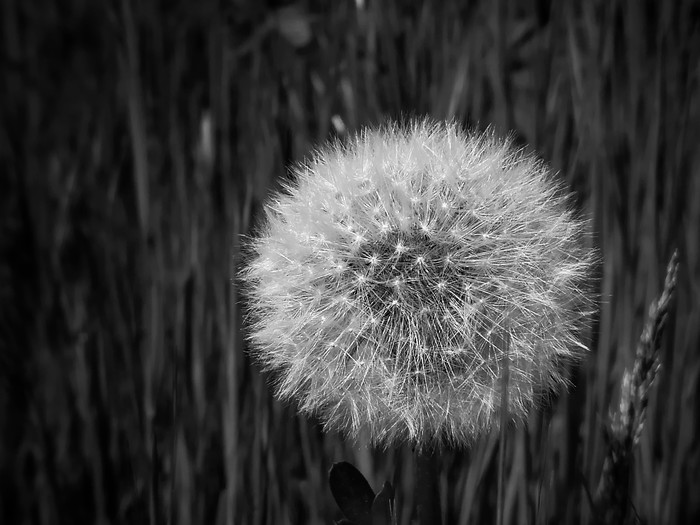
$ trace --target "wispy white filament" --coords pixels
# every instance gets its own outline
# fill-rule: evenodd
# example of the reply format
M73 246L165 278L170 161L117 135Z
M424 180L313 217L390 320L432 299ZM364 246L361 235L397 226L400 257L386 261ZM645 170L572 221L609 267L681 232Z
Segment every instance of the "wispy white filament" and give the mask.
M249 338L255 357L274 374L278 397L295 400L303 412L318 415L326 426L356 437L365 430L375 444L388 445L407 440L418 446L430 444L465 444L499 421L504 360L508 358L508 408L514 419L522 419L543 397L565 385L565 366L586 353L578 335L587 314L586 285L595 256L583 241L586 226L570 209L566 196L544 164L488 134L467 134L455 125L417 121L405 126L392 125L363 132L348 143L328 145L306 164L295 169L296 181L267 203L262 230L248 242L249 257L241 275L249 306Z

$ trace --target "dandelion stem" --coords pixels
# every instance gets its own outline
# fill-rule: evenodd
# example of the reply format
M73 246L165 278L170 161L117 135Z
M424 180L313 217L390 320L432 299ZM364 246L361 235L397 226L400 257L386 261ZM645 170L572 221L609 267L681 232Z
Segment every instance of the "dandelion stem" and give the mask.
M440 512L440 498L438 486L438 479L439 473L438 462L439 456L434 450L416 450L416 482L414 490L414 495L417 509L418 521L419 525L434 525L442 523Z

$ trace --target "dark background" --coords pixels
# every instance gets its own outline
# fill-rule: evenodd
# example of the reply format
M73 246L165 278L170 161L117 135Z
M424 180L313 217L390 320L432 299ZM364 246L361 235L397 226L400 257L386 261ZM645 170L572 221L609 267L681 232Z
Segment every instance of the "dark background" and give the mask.
M603 258L599 279L600 315L591 334L591 356L575 376L572 390L509 436L504 509L506 523L575 523L588 522L606 451L604 429L617 404L622 371L631 365L649 303L659 293L670 253L679 248L679 288L662 342L660 374L649 393L649 416L634 455L629 500L645 523L688 523L700 517L700 440L698 427L700 358L700 148L700 6L694 1L516 1L302 0L289 4L253 1L7 0L1 1L0 156L0 520L3 524L328 523L341 517L325 481L331 463L345 459L360 467L377 491L385 479L395 479L401 523L408 523L412 502L411 450L405 447L383 452L346 442L272 399L267 383L245 354L237 289L231 284L238 258L238 235L248 232L268 191L318 143L394 117L418 115L455 119L478 130L491 126L536 150L577 192L580 207L593 218L594 241ZM470 451L445 452L440 459L442 507L448 523L493 523L496 494L496 440L487 436Z

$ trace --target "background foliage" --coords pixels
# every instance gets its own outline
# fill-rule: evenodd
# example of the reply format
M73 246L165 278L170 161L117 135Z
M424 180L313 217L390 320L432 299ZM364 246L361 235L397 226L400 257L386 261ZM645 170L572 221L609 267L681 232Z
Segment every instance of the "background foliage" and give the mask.
M700 6L696 1L492 1L302 0L285 5L241 0L174 1L2 0L0 158L0 520L4 523L328 523L340 517L325 480L331 463L343 460L357 464L377 491L386 478L396 482L401 523L410 521L413 473L408 449L380 452L346 442L272 399L265 381L245 355L236 290L230 283L238 259L237 238L252 226L262 199L287 173L285 166L309 153L314 144L393 117L424 114L508 133L533 148L566 178L593 219L596 245L602 253L600 317L591 333L591 359L573 376L574 388L509 436L505 512L507 523L581 523L591 519L590 493L595 494L606 451L604 432L625 366L630 368L649 302L660 290L668 257L675 246L681 251L678 292L663 342L661 372L651 394L648 419L635 455L629 496L639 516L648 523L685 523L700 520L699 479L700 269L700 168L697 141L700 134ZM473 449L441 456L442 511L448 523L483 523L495 517L497 440L489 435Z

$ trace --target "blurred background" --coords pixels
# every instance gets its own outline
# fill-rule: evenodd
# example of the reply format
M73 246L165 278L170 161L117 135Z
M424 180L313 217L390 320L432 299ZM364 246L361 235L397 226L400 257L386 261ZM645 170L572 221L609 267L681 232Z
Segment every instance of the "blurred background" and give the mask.
M325 1L181 0L2 0L0 28L0 522L4 524L329 524L342 517L328 489L327 472L334 461L355 463L377 491L387 478L396 484L399 524L411 520L413 473L410 448L378 451L343 440L273 399L268 384L246 355L238 292L231 282L239 260L238 239L255 224L262 201L289 174L286 166L307 156L317 144L393 117L426 115L456 120L476 130L490 126L538 152L576 191L581 209L592 217L593 242L604 258L599 274L600 314L589 335L591 356L572 377L573 388L508 436L504 515L506 523L588 523L606 454L605 429L617 404L623 370L631 367L650 301L660 292L670 252L679 249L678 291L661 344L661 370L649 393L648 418L632 460L628 501L643 524L700 522L700 441L699 436L700 296L700 5L697 1L575 0L470 1L350 0ZM490 523L496 518L497 440L488 435L471 450L446 452L440 456L442 507L446 523Z

